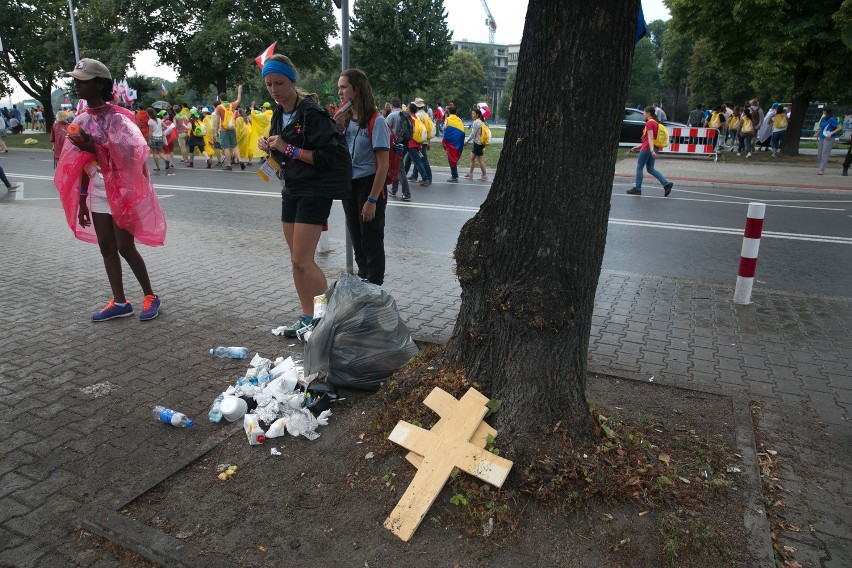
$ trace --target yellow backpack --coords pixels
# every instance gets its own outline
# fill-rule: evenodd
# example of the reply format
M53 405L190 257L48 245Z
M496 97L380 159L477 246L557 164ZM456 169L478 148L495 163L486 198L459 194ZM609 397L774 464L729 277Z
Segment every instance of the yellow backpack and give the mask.
M423 122L416 115L412 115L413 123L414 125L412 138L416 143L421 144L425 143L427 139L427 134L426 127Z
M234 114L229 103L229 106L222 105L224 113L222 123L219 129L226 130L235 130Z
M491 144L491 132L489 128L485 123L486 122L481 122L481 128L479 138L479 145L487 146Z
M721 124L720 115L720 113L715 112L711 114L710 122L709 120L708 126L711 128L720 128Z
M777 113L774 119L774 128L779 129L783 129L787 128L788 124L788 120L785 112L782 111Z
M749 119L743 116L742 121L741 132L744 134L753 134L754 130L753 122Z

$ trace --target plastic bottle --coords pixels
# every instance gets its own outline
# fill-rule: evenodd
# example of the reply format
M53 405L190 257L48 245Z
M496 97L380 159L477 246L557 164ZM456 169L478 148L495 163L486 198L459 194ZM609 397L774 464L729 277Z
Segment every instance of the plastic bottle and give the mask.
M193 424L193 420L189 419L185 414L158 405L153 408L153 413L154 417L162 422L179 427L191 427Z
M242 359L246 358L248 354L248 349L245 347L227 347L221 346L210 350L210 355L221 358Z
M221 404L224 398L225 393L221 393L213 402L208 413L208 417L211 422L217 423L221 421L223 417L223 414L221 408Z

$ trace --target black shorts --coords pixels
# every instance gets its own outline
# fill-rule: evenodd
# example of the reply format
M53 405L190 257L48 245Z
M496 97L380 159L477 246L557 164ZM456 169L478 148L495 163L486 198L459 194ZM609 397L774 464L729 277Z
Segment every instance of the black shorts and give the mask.
M472 155L477 156L483 156L484 152L484 145L476 144L478 143L473 143Z
M287 223L297 223L313 225L324 225L329 216L333 202L332 198L309 196L295 197L282 190L282 222Z

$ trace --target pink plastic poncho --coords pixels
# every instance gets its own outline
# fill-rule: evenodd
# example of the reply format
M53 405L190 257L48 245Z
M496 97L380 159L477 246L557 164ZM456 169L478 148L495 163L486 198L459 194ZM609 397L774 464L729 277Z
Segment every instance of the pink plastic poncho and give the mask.
M164 244L166 229L166 222L151 180L146 161L150 152L146 141L129 112L110 103L96 108L88 108L73 121L93 137L96 150L95 155L80 150L72 144L65 144L57 165L54 181L66 214L67 222L75 237L85 242L96 243L97 239L92 224L84 228L78 222L80 179L85 165L96 159L103 175L107 198L115 224L131 233L137 242L150 246L160 246Z

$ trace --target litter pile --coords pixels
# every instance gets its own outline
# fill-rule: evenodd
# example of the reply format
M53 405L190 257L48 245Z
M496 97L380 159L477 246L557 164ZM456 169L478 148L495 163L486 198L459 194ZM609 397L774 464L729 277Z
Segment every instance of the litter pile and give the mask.
M317 427L328 425L328 419L332 413L329 407L337 398L336 387L319 379L319 373L304 378L303 367L295 362L292 357L280 357L274 362L257 354L253 358L245 375L215 399L208 414L210 421L219 423L223 418L231 422L242 419L248 440L251 445L263 444L266 438L276 438L288 433L293 437L303 436L311 441L319 437Z

